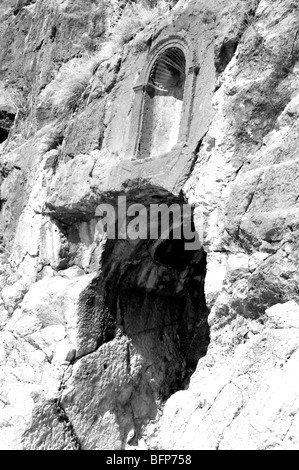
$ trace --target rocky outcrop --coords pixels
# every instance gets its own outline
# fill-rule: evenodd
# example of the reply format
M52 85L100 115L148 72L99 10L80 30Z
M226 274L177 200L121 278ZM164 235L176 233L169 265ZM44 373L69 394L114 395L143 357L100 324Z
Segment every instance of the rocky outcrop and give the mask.
M0 446L4 449L289 449L298 448L299 389L297 385L299 296L298 287L298 139L299 32L297 3L290 0L230 1L214 0L208 4L196 1L150 2L150 6L118 1L7 1L1 3L0 129L3 137L0 146L0 336ZM119 232L115 240L108 239L98 227L97 207L104 203L116 208L124 195L128 204L192 205L191 224L200 243L196 250L185 251L185 240L127 239ZM184 51L187 66L183 104L177 94L171 95L169 112L183 108L180 129L172 150L158 156L140 153L140 135L147 131L146 142L156 139L160 123L144 120L143 95L148 89L157 55L167 46ZM116 217L118 228L129 228L120 216Z

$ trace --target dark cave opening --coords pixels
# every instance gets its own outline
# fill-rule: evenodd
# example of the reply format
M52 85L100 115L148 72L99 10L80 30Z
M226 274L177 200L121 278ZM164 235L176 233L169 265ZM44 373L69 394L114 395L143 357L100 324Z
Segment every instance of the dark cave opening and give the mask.
M184 250L184 248L186 241L183 239L179 240L166 240L161 242L158 246L155 252L154 256L154 260L163 265L169 266L180 271L184 271L192 261L193 255L192 251L188 251Z
M186 388L200 358L206 355L210 339L208 320L208 310L206 305L204 288L207 259L205 251L201 248L191 251L185 249L186 239L170 239L163 240L141 240L135 245L126 240L109 240L103 262L102 280L100 290L104 293L105 313L112 332L112 319L116 330L120 328L131 341L134 348L144 359L144 363L152 368L156 381L156 392L164 401L177 391ZM107 341L111 341L111 334L107 336Z
M9 132L7 129L1 128L0 129L0 144L4 142L8 138Z
M183 244L176 240L164 242L159 247L160 252L165 248L166 258L155 257L157 261L153 262L152 258L139 267L131 266L122 282L119 294L119 307L121 314L120 320L125 334L132 338L134 346L145 359L147 364L153 364L154 375L157 379L157 389L160 397L164 402L175 392L186 388L200 358L206 355L209 342L208 310L206 306L204 290L204 283L206 271L206 253L202 250L187 255L185 259L182 250Z
M9 136L10 129L11 129L14 123L15 118L15 114L12 113L2 109L1 111L0 109L0 144L7 140Z
M216 70L218 75L224 72L226 68L234 56L235 53L239 44L239 40L238 38L234 38L226 41L223 43L219 51L217 51L216 55L215 64Z

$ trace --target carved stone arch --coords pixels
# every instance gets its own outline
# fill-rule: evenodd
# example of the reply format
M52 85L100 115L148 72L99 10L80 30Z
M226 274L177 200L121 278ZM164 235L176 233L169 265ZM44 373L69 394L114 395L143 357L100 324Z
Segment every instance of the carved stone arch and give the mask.
M196 80L198 71L197 62L197 54L183 37L175 35L161 41L151 49L147 63L140 75L138 84L134 87L135 95L127 155L136 158L153 158L167 154L174 148L186 145L188 141ZM176 61L180 62L181 67L172 63ZM176 78L181 87L175 85ZM154 73L158 77L157 81L153 77Z
M191 45L183 36L176 34L178 35L172 35L162 40L151 49L148 58L147 66L145 67L140 76L140 80L145 83L149 77L150 71L155 61L160 54L165 51L169 48L174 47L181 49L185 56L186 60L186 65L187 69L194 66L197 62L197 51L193 50Z

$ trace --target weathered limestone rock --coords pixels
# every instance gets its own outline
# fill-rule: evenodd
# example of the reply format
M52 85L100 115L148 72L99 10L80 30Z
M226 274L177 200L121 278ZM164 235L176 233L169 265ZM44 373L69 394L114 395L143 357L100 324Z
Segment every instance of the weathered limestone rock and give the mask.
M229 326L243 334L239 338L239 343L229 361L221 355L221 346L215 341L207 356L200 362L188 390L179 392L169 399L165 408L158 437L162 448L182 449L217 449L221 450L294 449L298 448L297 420L299 405L298 389L296 383L296 370L298 362L298 320L299 306L294 301L270 308L266 311L267 321L257 329L253 324L243 322L238 325L236 321ZM222 330L222 343L237 339L227 327ZM170 440L169 429L173 430Z
M55 1L5 0L0 5L0 128L6 129L0 152L0 449L298 449L299 389L296 377L299 358L299 269L298 143L299 67L298 4L291 0L244 0L182 1L143 10L143 21L138 16L140 5L125 8L124 1L80 0ZM126 196L129 204L193 204L192 222L202 246L191 252L184 250L184 240L109 240L100 230L95 209L103 202L116 207L119 196ZM185 65L185 76L159 68L169 47ZM158 106L165 98L183 111L172 116L173 134L166 136L165 116ZM165 85L184 79L184 94L160 87ZM157 142L168 143L161 155ZM120 215L116 221L122 229L126 228Z

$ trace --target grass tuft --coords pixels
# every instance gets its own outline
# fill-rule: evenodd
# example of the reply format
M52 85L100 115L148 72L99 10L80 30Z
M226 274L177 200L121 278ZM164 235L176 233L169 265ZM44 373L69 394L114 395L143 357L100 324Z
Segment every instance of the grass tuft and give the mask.
M51 99L52 103L52 110L56 116L67 116L75 112L82 100L87 96L90 89L91 80L101 63L108 60L147 26L153 23L158 19L165 15L169 10L166 3L162 5L155 0L145 0L140 3L127 3L119 20L114 27L109 40L102 45L102 50L92 56L87 56L79 59L75 59L64 65L61 70L59 78L55 82ZM140 51L143 50L145 38L142 37L136 46Z
M147 26L154 22L159 18L166 12L161 7L157 6L152 6L147 3L141 3L139 4L128 4L125 8L121 17L117 24L115 25L113 33L113 39L117 46L121 47L132 40L138 32L142 30Z
M93 73L90 64L86 63L86 60L80 59L71 62L64 67L60 78L57 82L54 91L52 99L52 107L55 114L66 115L75 111L88 86Z

